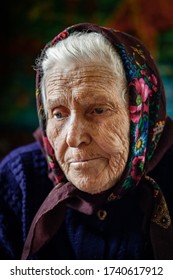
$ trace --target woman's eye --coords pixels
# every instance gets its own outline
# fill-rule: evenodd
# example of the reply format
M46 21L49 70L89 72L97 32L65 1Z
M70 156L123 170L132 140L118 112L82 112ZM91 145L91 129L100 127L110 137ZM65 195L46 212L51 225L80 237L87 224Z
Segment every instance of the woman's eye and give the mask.
M57 120L61 120L67 117L68 117L68 112L64 112L58 111L56 113L56 110L53 114L53 117Z
M99 115L104 113L105 111L106 113L106 109L104 108L95 108L93 111L94 114Z
M63 118L63 114L61 112L57 112L59 113L55 113L54 116L53 114L54 118L58 119L62 119Z
M60 106L56 108L52 111L53 118L55 118L57 120L63 120L65 118L69 116L69 112L68 108L67 108L63 106Z

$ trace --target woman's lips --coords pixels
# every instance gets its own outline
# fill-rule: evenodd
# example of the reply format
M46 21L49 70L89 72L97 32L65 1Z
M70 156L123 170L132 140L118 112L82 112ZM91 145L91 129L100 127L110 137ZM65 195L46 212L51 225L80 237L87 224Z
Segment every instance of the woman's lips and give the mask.
M71 167L75 168L76 169L88 168L96 165L101 160L103 160L103 157L96 157L98 158L86 159L82 159L74 161L72 161L69 163Z

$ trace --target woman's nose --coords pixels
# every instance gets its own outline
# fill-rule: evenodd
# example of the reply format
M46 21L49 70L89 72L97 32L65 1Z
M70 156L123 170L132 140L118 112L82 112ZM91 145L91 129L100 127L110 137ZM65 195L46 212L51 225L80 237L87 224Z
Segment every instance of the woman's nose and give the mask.
M66 142L69 147L78 147L82 144L88 145L91 141L91 137L89 132L89 128L87 123L82 117L78 116L71 116L71 119L68 125L67 130Z

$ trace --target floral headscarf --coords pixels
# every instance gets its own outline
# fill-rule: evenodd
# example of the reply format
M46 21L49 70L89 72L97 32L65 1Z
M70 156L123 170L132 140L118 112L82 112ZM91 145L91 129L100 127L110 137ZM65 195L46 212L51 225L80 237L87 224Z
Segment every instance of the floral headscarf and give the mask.
M96 32L100 33L111 42L114 48L119 54L122 60L125 71L129 89L130 134L130 148L128 161L121 179L118 184L102 194L94 195L85 194L75 188L71 183L67 181L55 158L54 152L48 140L46 133L46 115L44 111L43 103L41 94L40 83L42 76L41 64L38 68L36 80L36 89L37 107L40 124L40 129L39 134L48 163L49 167L49 176L53 182L55 187L52 191L39 210L32 223L28 237L25 244L23 258L25 258L30 254L36 252L56 231L60 225L65 215L61 215L62 217L60 222L53 226L49 233L44 235L44 227L45 219L51 219L51 213L57 211L57 216L61 208L62 213L66 206L74 208L86 214L91 214L105 203L110 201L119 199L137 187L146 190L147 194L152 197L151 216L151 238L156 257L161 258L161 253L162 249L158 250L160 240L155 239L155 232L158 228L154 226L157 225L159 230L169 232L170 239L169 248L166 248L168 257L173 256L173 238L171 221L164 197L159 187L155 181L147 175L157 164L165 153L173 143L173 122L166 114L165 94L161 79L153 58L141 42L128 34L108 28L96 26L96 25L85 23L72 26L62 32L46 45L41 54L41 61L43 60L46 50L60 41L66 38L74 32ZM37 232L41 231L44 237L40 242ZM162 214L158 212L159 205L162 205ZM145 205L143 210L147 212L147 206Z

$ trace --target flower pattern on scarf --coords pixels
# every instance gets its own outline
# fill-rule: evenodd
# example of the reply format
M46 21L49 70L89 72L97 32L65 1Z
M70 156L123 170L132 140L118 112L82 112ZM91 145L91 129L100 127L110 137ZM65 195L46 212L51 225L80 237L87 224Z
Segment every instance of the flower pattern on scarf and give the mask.
M143 78L140 78L139 80L136 78L135 78L130 82L129 86L133 85L135 88L137 93L136 100L136 105L131 105L129 109L130 111L130 118L132 122L136 124L139 123L140 117L141 119L142 112L144 113L148 113L148 109L147 102L149 95L152 95L152 91L145 82Z
M131 51L127 50L124 44L117 44L116 47L118 51L123 62L126 73L127 79L129 86L129 108L131 125L130 130L130 153L128 163L129 170L129 174L123 184L123 188L126 190L138 184L144 172L145 164L146 160L150 159L152 156L160 138L161 133L154 138L150 139L150 134L154 132L157 125L154 120L158 118L159 104L159 99L160 95L158 91L158 82L155 74L151 72L149 73L146 63L146 58L142 48L139 44L136 46L131 46ZM151 116L152 110L156 113L154 117Z

